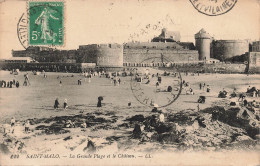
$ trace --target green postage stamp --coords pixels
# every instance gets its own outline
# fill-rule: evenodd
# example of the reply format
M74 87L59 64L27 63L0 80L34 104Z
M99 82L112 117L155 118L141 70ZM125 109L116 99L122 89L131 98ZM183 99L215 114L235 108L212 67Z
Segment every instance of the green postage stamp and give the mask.
M64 2L60 1L56 2L40 1L30 1L28 2L29 10L29 40L29 45L45 45L62 46L64 43Z

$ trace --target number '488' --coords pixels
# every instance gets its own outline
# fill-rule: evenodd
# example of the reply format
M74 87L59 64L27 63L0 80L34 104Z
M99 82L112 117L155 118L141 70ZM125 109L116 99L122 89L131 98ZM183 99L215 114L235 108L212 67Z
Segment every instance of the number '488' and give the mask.
M17 154L13 154L9 157L12 159L18 159L19 157L19 155Z

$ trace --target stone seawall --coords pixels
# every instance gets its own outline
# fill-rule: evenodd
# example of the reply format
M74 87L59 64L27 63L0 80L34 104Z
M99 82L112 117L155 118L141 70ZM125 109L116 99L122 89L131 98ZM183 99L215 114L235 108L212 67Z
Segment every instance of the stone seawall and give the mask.
M81 72L85 70L93 69L97 66L93 65L84 65L81 63L11 63L1 62L0 65L0 70L7 70L18 69L21 71L34 71L32 70L40 71L45 70L43 71L50 72L72 72L76 73ZM170 67L165 67L159 66L155 67L164 70L169 70L176 69L180 72L184 72L197 73L197 72L204 73L231 73L229 74L236 73L248 73L248 65L242 64L192 64L188 64L182 63L184 64L174 64L174 65ZM123 67L100 67L106 69L108 69L112 71L119 71L124 69L122 68L136 68L137 66L133 67L125 66ZM251 67L249 71L250 75L252 73L259 73L259 67Z
M204 69L206 73L246 73L247 65L243 64L223 64L219 63L221 64L206 64L204 65Z
M177 69L179 72L183 72L198 73L196 72L205 73L231 73L247 73L247 65L243 64L223 64L219 63L221 64L183 64L175 65L173 68Z

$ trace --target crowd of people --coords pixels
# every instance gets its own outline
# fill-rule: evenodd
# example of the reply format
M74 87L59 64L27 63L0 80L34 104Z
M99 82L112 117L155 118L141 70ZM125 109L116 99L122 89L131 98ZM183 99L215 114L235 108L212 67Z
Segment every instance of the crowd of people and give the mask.
M19 88L20 86L20 82L17 80L14 79L10 81L2 80L0 80L0 88L12 88L14 87ZM30 85L28 73L27 72L24 76L24 81L23 86L27 86Z
M14 87L19 88L20 85L19 81L17 81L14 79L11 81L0 80L0 87L3 88L13 88Z

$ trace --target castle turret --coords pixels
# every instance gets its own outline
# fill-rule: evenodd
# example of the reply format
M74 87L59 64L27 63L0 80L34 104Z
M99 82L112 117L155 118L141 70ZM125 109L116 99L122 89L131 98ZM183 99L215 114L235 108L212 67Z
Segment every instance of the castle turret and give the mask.
M102 67L122 67L123 65L123 46L120 44L102 44L97 47L97 66Z
M195 41L196 49L198 50L199 56L199 60L209 60L210 58L210 52L211 36L203 29L202 29L196 34L195 35Z

